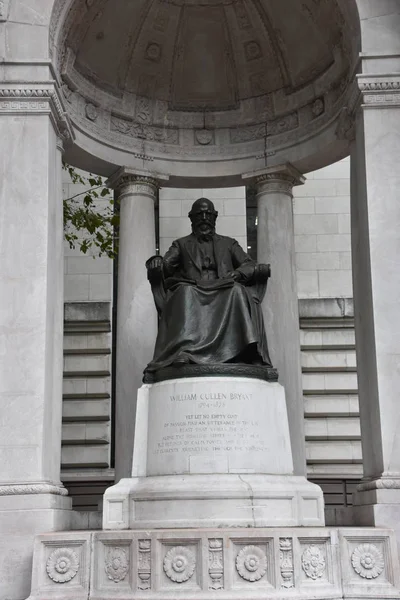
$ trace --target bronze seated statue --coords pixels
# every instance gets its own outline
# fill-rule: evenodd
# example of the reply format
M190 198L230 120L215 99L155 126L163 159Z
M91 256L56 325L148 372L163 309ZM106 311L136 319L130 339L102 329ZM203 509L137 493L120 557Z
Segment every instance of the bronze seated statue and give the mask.
M257 264L240 246L235 239L215 233L215 225L218 214L210 200L202 198L193 203L189 216L192 224L192 234L175 241L165 255L151 257L146 263L148 274L159 318L159 325L153 360L145 368L144 381L151 382L178 377L202 375L228 375L260 377L269 380L277 380L277 372L272 366L268 350L261 308L261 303L265 294L270 271L269 265Z

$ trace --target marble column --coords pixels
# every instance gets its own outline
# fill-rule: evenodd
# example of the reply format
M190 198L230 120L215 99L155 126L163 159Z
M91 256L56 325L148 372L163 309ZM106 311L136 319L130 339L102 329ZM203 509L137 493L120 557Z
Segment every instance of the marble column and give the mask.
M306 475L304 419L300 356L299 319L295 263L292 192L293 186L304 183L304 177L290 165L268 168L244 176L244 179L251 179L256 182L257 190L258 222L257 233L258 262L271 264L271 275L263 305L263 313L272 363L278 369L280 382L285 389L295 475Z
M371 74L358 76L361 101L355 117L355 137L351 157L351 220L356 343L364 477L354 497L356 521L360 524L390 527L397 530L398 541L400 542L400 412L399 392L400 386L400 215L399 191L400 187L399 157L400 153L400 78L398 74L381 76Z
M39 84L0 83L0 284L0 532L0 598L22 599L29 596L34 535L68 528L70 517L70 500L60 480L62 390L63 292L63 215L61 173L62 146L60 136L63 115L61 102L51 81Z
M145 172L139 173L122 167L108 182L109 187L115 188L116 196L120 204L120 217L118 274L116 373L116 396L115 433L116 439L115 466L115 481L131 476L137 392L142 383L143 370L152 357L157 331L157 316L145 265L146 260L155 253L155 205L158 182L166 177Z

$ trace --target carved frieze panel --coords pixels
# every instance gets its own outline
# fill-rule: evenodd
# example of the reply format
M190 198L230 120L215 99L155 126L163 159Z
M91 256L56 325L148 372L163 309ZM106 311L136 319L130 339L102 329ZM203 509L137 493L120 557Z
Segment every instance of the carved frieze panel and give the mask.
M194 553L190 549L183 546L177 546L169 549L164 558L164 571L169 579L177 583L182 583L188 581L193 575L196 564L196 559Z
M48 577L54 582L58 584L65 583L72 580L77 575L79 568L79 558L77 552L71 548L64 547L62 548L57 548L51 552L46 563L46 569Z
M115 583L119 583L125 579L128 573L130 564L129 557L129 548L123 547L111 546L106 549L104 567L107 578Z
M151 589L151 539L138 539L138 589L145 591Z
M224 590L224 580L223 547L223 538L212 538L208 540L209 547L208 550L208 563L209 565L208 572L210 580L209 585L210 590Z
M147 125L124 119L114 115L111 115L110 130L139 139L161 142L169 144L179 144L179 132L177 129L156 127Z

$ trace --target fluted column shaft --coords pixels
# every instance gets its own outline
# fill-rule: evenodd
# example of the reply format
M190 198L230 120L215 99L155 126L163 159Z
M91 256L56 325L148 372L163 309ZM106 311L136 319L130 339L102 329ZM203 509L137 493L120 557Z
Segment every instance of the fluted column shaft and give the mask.
M156 199L158 181L155 177L139 175L122 168L108 184L115 189L120 206L119 248L118 261L118 286L116 352L116 396L115 433L116 439L115 462L116 481L123 477L130 477L132 461L137 392L142 382L143 370L152 357L157 331L157 323L156 312L145 266L146 259L155 254L155 218L154 207Z
M292 194L293 186L305 181L292 167L275 170L256 176L258 215L257 242L258 250L258 262L271 264L271 277L263 304L263 312L272 362L279 372L279 380L285 389L295 474L302 475L306 474L304 419L300 356L299 319L295 264Z

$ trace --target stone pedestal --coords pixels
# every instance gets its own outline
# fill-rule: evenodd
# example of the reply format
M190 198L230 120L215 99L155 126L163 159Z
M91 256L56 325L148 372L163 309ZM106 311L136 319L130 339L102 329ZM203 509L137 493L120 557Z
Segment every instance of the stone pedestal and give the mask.
M230 526L249 527L312 525L316 526L324 523L323 500L320 488L293 474L293 464L284 391L281 385L254 379L226 377L200 377L202 378L179 379L144 386L139 390L138 397L132 479L123 479L104 494L103 529Z
M138 173L122 167L107 183L116 190L116 197L120 205L118 272L117 335L116 360L116 419L115 436L118 441L115 452L115 477L117 482L121 477L128 477L131 471L136 407L136 391L141 385L144 366L151 360L157 332L157 318L150 286L147 279L146 260L155 253L155 206L158 178L149 172Z

